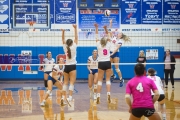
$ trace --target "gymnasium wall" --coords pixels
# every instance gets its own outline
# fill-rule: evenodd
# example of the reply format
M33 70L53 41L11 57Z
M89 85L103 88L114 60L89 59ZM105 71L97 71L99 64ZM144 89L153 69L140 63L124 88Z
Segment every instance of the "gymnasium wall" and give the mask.
M40 64L45 56L45 51L50 50L52 53L53 58L56 59L62 55L64 54L62 47L46 47L42 46L34 47L26 47L20 46L18 47L0 47L1 54L0 55L0 64L9 64L12 62L12 58L10 57L17 58L13 56L16 56L21 55L21 50L32 50L32 59L37 61L32 61L33 64ZM156 46L158 47L122 47L120 51L121 60L122 65L120 65L120 68L122 72L123 76L123 78L128 79L133 77L134 75L134 65L138 56L140 50L144 50L145 51L148 49L157 49L158 51L158 59L156 60L147 60L148 63L161 62L163 62L164 51L164 47L160 46ZM21 64L19 64L20 66L1 66L1 72L0 70L1 79L32 79L36 80L39 79L43 79L43 72L38 68L40 67L36 65L28 66L21 66L22 62L18 62ZM87 66L85 64L87 63L87 59L92 53L93 49L96 49L96 47L83 47L79 46L77 50L77 61L79 65L77 65L77 79L82 79L87 80L88 74ZM163 77L163 66L162 64L160 65L147 65L147 69L151 67L155 68L157 71L157 75L159 75L162 79ZM13 63L17 65L18 61L18 60L13 62ZM30 72L25 71L30 69Z

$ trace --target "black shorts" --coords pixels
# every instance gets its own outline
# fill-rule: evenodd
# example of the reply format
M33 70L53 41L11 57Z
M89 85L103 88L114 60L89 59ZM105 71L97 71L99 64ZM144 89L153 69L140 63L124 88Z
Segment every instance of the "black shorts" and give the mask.
M157 101L159 102L163 100L164 98L165 100L165 95L164 94L160 94L160 95ZM155 95L152 95L152 99L154 96Z
M132 114L136 117L141 118L144 114L145 117L149 117L154 114L155 110L154 108L133 108L132 110Z
M76 65L75 64L73 65L65 65L65 67L64 72L69 74L71 71L76 70Z
M101 62L102 61L98 62L98 69L104 70L111 69L111 62L109 61L103 61Z

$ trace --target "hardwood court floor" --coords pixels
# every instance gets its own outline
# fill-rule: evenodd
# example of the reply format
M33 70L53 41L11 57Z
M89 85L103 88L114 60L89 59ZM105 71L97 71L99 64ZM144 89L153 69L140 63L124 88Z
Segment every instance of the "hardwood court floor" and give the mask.
M0 120L128 120L129 116L128 110L124 100L125 91L125 87L119 88L119 82L112 83L112 88L111 95L113 102L112 104L108 105L106 101L106 88L104 82L101 97L101 104L97 105L93 103L89 96L89 91L86 82L77 82L75 85L75 89L73 97L74 99L74 107L72 102L72 108L67 105L63 107L60 107L60 101L59 92L54 86L52 98L49 98L46 103L45 107L40 107L39 103L42 101L42 97L44 96L45 92L43 85L43 81L30 81L24 82L20 81L12 82L8 81L8 82L4 81L4 82L0 81ZM169 83L169 89L165 92L166 96L167 120L180 120L180 82L175 82L175 89L173 92Z

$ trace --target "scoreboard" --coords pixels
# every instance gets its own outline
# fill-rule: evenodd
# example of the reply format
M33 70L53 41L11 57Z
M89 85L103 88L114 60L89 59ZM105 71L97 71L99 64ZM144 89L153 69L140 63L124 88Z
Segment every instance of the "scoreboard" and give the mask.
M78 0L78 8L120 8L120 0Z

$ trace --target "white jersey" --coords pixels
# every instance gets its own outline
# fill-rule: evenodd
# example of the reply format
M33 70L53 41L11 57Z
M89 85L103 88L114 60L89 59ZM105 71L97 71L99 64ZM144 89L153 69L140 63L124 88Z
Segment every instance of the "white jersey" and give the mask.
M109 40L106 45L107 46L102 47L100 43L100 41L97 42L98 56L98 61L110 61L110 46L111 48L110 43Z
M65 66L63 65L61 69L59 65L56 65L54 66L52 71L53 71L57 73L55 77L56 79L60 79L59 78L64 71ZM52 78L52 72L48 75L50 75Z
M65 43L63 46L64 51L66 55L66 64L69 65L76 64L77 63L76 58L76 51L77 47L76 42L75 44L74 41L72 46L70 46L71 54L71 59L68 58L67 46Z
M45 58L42 63L43 64L49 64L47 65L45 65L44 72L48 71L52 71L52 69L54 65L53 65L55 62L55 61L52 57L51 59ZM48 65L50 64L52 64L52 65Z
M119 45L121 45L122 47L123 40L119 39L115 38L117 37L112 37L111 40L111 47L110 51L113 52L114 52L115 48L116 50ZM119 49L116 51L119 52Z
M93 58L93 56L89 56L88 59L89 64L90 62L90 69L98 69L98 55L96 59Z
M164 94L164 92L162 88L163 86L162 82L160 78L161 77L155 76L147 76L147 78L149 78L154 81L155 84L158 89L159 93L160 94ZM151 89L151 94L154 95L153 91Z

